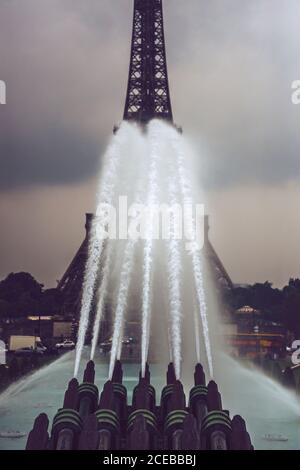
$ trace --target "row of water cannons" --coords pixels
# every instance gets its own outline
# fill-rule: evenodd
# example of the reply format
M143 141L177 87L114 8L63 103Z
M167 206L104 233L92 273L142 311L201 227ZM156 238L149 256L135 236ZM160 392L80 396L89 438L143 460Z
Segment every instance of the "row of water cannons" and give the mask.
M139 382L133 392L131 406L127 401L127 390L123 383L123 374L121 362L116 361L112 379L106 382L99 399L98 389L94 382L95 378L94 362L89 361L84 372L83 383L79 385L76 379L71 380L65 393L63 406L54 417L50 436L48 432L49 422L47 415L43 413L36 418L33 428L28 437L26 449L33 450L153 450L247 450L253 449L244 419L237 415L231 419L228 411L222 409L221 395L215 382L211 380L207 386L202 366L197 363L194 375L194 386L189 393L188 407L182 383L176 379L173 364L169 364L167 374L167 384L162 391L159 405L157 405L155 388L150 384L150 372L147 364L145 377L139 377Z

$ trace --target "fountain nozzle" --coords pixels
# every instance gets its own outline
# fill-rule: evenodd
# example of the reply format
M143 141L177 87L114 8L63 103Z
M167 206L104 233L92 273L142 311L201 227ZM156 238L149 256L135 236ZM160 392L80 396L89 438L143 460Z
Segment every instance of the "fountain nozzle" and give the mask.
M115 364L112 377L112 382L114 383L118 383L122 384L123 374L121 361L119 360L118 359L115 363Z
M174 366L173 362L169 363L167 373L167 383L168 385L175 384L176 382L176 376Z
M195 367L194 378L194 382L195 386L198 385L204 385L205 387L206 381L205 374L202 366L199 362Z
M78 401L78 382L76 378L74 378L68 383L68 388L65 393L64 399L63 408L70 409L74 409L74 411L77 407Z
M83 378L83 382L90 383L94 383L95 377L95 365L93 361L91 359L87 364L85 369Z
M208 388L207 403L208 401L208 409L209 411L218 410L222 410L222 401L220 393L219 393L217 384L213 381L210 381L207 388Z

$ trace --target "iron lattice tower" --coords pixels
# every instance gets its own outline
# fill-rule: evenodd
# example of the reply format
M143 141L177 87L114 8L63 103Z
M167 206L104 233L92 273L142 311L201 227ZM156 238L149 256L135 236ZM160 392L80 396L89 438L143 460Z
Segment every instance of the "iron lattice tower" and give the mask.
M128 84L124 114L124 120L133 120L145 124L154 118L158 118L167 120L173 124L173 120L168 79L166 56L164 30L162 0L134 0L134 9L132 39Z

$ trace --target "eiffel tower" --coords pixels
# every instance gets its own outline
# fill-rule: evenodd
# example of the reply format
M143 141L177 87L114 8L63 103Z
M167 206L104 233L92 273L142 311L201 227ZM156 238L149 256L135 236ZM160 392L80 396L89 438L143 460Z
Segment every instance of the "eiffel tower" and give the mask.
M162 0L135 0L134 5L133 25L130 63L128 83L124 115L124 120L133 120L142 123L146 123L155 118L163 119L173 122L171 103L169 89L166 56L164 32Z
M173 119L169 88L166 55L164 32L162 0L134 0L133 28L128 83L123 119L136 122L144 126L153 118L163 119L173 124ZM62 314L78 317L80 307L84 268L87 258L88 251L89 231L93 214L86 214L86 236L81 246L56 288L62 293L64 298ZM204 250L219 286L228 289L232 288L232 282L208 238L208 217L206 217L205 244Z

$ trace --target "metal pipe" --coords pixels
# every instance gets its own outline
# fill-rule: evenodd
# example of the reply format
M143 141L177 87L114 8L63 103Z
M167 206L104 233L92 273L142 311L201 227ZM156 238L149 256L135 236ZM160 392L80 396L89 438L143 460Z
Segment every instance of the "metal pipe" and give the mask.
M220 430L217 430L213 431L210 437L210 444L211 450L226 450L228 449L226 436L224 432Z
M202 423L204 419L208 412L208 410L206 402L204 400L198 399L196 403L195 404L195 412L197 423L197 428L199 432L200 433L201 433L202 425Z
M99 431L98 432L99 439L98 450L111 450L112 448L112 436L110 431L106 429L103 429Z
M73 448L73 443L75 435L73 430L69 428L63 428L58 434L56 448L56 450L72 450Z
M80 399L79 413L82 418L84 418L90 414L91 404L92 406L91 399L91 398L87 396L86 396Z
M172 450L182 450L182 440L183 430L181 429L177 429L172 435L171 441L172 443Z

